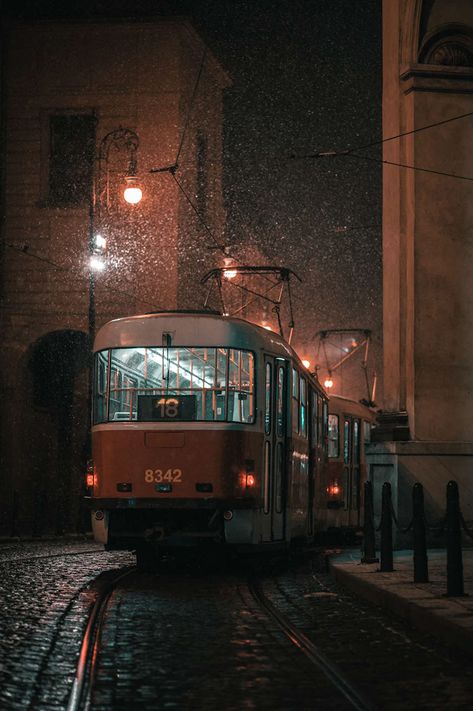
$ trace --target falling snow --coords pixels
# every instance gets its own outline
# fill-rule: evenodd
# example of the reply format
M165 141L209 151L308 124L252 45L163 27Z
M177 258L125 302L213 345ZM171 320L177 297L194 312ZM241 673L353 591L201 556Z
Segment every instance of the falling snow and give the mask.
M186 15L231 80L224 92L223 185L225 214L223 233L212 234L212 215L200 220L188 205L185 239L180 239L178 258L180 277L179 307L200 308L204 294L200 280L211 268L222 265L224 253L244 263L286 265L302 278L302 283L294 285L295 334L293 343L300 352L315 357L316 334L320 329L367 328L373 332L374 367L381 371L381 174L379 144L357 151L355 155L314 157L315 152L352 150L379 141L381 134L381 8L376 0L266 0L233 2L229 0L176 0L165 2L121 2L117 3L85 2L66 8L59 2L4 2L9 14L97 18ZM141 253L139 232L125 249L111 248L110 259L116 271L121 269L124 304L139 280L143 262L155 264L156 272L164 275L166 267L158 254ZM186 187L186 167L189 155L184 141L177 176ZM142 311L151 311L155 301L151 290L142 289ZM207 178L207 212L212 209L213 182ZM175 155L175 147L164 147L164 154ZM77 256L71 246L71 264L77 264ZM190 93L195 76L188 79ZM144 222L140 228L145 235L147 226Z

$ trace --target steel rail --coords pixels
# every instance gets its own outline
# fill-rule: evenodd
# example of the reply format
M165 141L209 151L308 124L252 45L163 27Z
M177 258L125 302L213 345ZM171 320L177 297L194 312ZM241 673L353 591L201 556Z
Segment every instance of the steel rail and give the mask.
M0 559L0 565L11 564L18 564L28 562L33 562L41 560L71 556L86 555L99 554L103 553L103 549L96 549L92 550L85 550L69 552L60 553L48 555L43 555L20 558L4 559Z
M72 689L68 701L66 711L78 711L82 709L88 709L90 704L90 697L98 656L98 652L103 621L108 602L118 583L125 578L135 573L137 569L133 567L125 572L121 572L112 579L109 583L99 594L90 613L86 628L84 633Z
M318 667L331 682L357 711L377 711L378 707L371 702L350 683L340 669L324 655L318 647L300 631L295 628L283 613L276 608L264 594L257 579L252 576L248 582L248 587L251 594L256 601L277 624L287 637L314 665Z

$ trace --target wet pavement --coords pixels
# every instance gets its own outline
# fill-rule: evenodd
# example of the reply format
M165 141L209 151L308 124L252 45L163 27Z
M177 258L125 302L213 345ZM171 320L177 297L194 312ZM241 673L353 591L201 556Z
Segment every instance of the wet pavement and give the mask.
M377 566L360 566L358 551L347 551L331 558L331 573L326 572L324 556L302 556L285 565L200 564L195 560L134 574L115 590L107 608L90 711L177 709L270 709L274 711L344 710L350 706L319 669L309 662L253 598L247 581L256 575L267 598L369 700L373 708L406 711L473 708L473 655L453 644L445 645L432 624L423 631L414 630L411 619L398 619L383 612L382 596L397 600L406 587L411 602L417 598L406 578L410 575L408 554L395 554L395 573L376 573ZM91 540L8 543L0 546L0 708L9 711L66 709L83 632L100 581L111 571L134 564L134 555L124 552L105 552ZM440 599L447 580L440 577L444 560L432 554L430 561L432 583L422 586L421 592ZM459 600L447 599L447 605L470 605L470 596ZM346 591L351 580L362 586L356 596ZM470 618L470 608L462 607L465 620ZM465 588L471 589L472 579L465 576ZM439 599L429 607L439 610ZM464 568L470 570L470 556Z
M463 570L460 579L464 582L461 587L455 586L454 590L463 591L464 595L447 596L447 557L445 549L432 549L428 551L428 583L414 583L413 550L393 551L393 572L380 572L380 563L362 564L359 550L341 551L329 556L330 571L335 580L352 592L404 620L413 627L433 635L446 644L458 647L469 653L473 652L473 549L465 548L462 552L462 564Z
M134 557L127 553L105 553L102 547L90 541L52 541L10 542L0 545L0 707L3 711L31 709L61 709L65 707L73 678L82 634L95 593L88 587L104 570L118 568L134 562Z

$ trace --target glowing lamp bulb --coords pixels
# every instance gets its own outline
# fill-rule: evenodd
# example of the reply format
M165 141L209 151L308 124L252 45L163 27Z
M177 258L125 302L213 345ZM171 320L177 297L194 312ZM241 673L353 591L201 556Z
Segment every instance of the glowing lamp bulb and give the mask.
M308 369L310 366L310 361L306 359L303 359L302 362L303 366Z
M135 176L127 176L125 179L126 183L126 187L123 194L125 200L130 204L137 204L141 201L142 197L142 191L138 184L138 178Z
M248 474L246 477L246 486L249 487L253 487L255 484L255 478L252 474Z
M89 264L90 269L94 271L103 271L105 268L105 263L99 256L95 255L94 255L90 257Z
M328 389L332 388L333 386L333 379L329 376L325 379L324 383L324 387Z
M232 279L237 275L237 271L233 269L227 269L229 270L224 270L223 274L224 278L228 279Z
M98 234L97 233L94 237L94 245L97 249L102 250L104 250L106 246L106 240L102 235Z

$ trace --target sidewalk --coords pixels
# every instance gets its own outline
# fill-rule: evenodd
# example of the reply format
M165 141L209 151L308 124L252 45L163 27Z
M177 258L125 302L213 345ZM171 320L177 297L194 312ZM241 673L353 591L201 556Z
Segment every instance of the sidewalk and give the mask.
M413 583L413 555L411 550L394 551L394 572L379 572L379 563L367 564L360 564L360 551L346 551L328 556L330 573L339 584L359 596L406 620L410 625L440 639L449 645L453 645L471 653L473 652L473 549L463 550L464 597L446 597L447 583L447 567L445 550L432 549L428 551L429 583Z

